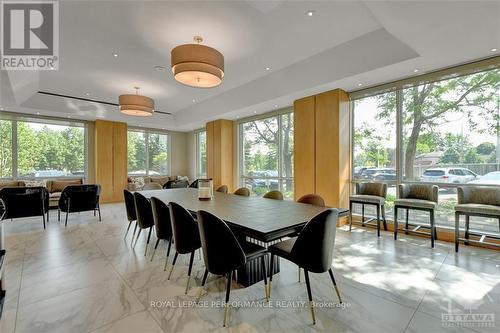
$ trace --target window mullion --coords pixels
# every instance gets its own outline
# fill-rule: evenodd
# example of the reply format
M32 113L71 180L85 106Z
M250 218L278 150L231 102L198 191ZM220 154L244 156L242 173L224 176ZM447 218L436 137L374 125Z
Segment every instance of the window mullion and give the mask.
M18 174L18 144L17 125L17 121L12 119L11 132L12 130L11 135L12 141L11 139L12 159L12 176L14 179L18 179L19 175Z

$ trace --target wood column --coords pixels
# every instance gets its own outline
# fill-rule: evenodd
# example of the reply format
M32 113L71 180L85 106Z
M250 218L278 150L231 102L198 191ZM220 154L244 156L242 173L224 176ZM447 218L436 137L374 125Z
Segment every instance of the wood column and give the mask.
M350 105L348 93L339 89L304 98L294 102L294 194L295 200L304 194L313 193L321 195L328 206L348 208L348 203L350 180L350 158L351 154L350 143Z
M101 185L101 195L100 199L101 203L114 202L118 202L123 201L123 190L127 185L127 124L125 123L97 120L95 123L94 137L95 141L95 154L94 158L95 168L95 183Z
M227 185L230 192L234 190L234 142L235 140L234 121L221 119L209 122L206 124L207 142L207 176L213 179L214 189L221 185Z

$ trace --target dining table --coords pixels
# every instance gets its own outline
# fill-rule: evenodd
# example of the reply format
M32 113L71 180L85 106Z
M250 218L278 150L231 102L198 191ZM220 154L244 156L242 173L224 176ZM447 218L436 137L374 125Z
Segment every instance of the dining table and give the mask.
M197 188L176 188L174 189L150 190L140 192L148 198L155 197L167 204L173 202L182 206L194 215L201 209L215 215L226 222L240 242L249 241L258 243L264 246L274 243L284 237L297 234L311 218L323 211L333 207L324 207L295 202L291 200L281 200L267 199L255 196L242 196L226 193L214 192L211 200L199 200ZM256 283L262 279L260 259L245 263L237 272L238 282L246 286ZM339 217L348 216L348 209L341 208L336 208ZM279 272L279 262L275 267L273 274Z

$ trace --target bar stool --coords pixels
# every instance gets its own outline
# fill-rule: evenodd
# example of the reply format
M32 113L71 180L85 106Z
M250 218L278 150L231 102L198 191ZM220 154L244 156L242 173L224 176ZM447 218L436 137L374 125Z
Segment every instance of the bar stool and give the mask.
M409 230L409 210L416 210L429 212L430 217L431 241L431 247L434 247L434 242L437 238L437 234L435 224L435 211L438 201L438 186L434 185L416 184L400 184L399 187L398 199L395 200L394 207L394 239L397 240L398 228L398 208L406 209L406 218L404 231L406 235L410 232L420 234L428 235L428 233L417 231L421 228L430 228L426 226L413 224L416 228Z
M498 219L500 229L500 187L475 186L457 187L458 204L455 207L455 251L458 252L459 242L463 240L465 245L468 245L469 241L479 243L484 243L495 246L500 246L496 243L484 242L486 237L497 239L500 239L500 236L489 233L469 232L470 222L470 216L490 218ZM465 228L464 239L459 238L459 224L461 215L465 215ZM477 241L468 239L470 235L478 236L481 238Z
M384 230L387 230L387 225L385 215L385 199L387 195L387 183L366 182L368 183L356 183L356 194L350 196L349 201L349 232L352 228L352 210L353 204L362 204L362 219L361 223L363 227L376 219L369 219L366 222L364 215L365 209L365 205L372 205L376 206L377 216L376 218L377 224L377 236L380 237L380 212L382 215Z

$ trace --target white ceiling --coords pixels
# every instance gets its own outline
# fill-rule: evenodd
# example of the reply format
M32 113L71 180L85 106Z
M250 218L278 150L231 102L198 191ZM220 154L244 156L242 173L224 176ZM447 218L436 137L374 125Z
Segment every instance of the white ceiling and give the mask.
M149 127L186 131L201 127L206 121L219 118L232 119L291 105L296 98L339 87L348 91L359 89L358 83L368 86L413 75L413 70L418 67L419 73L495 55L490 49L500 47L500 1L275 1L178 1L174 2L132 1L60 1L60 70L36 72L2 72L0 83L0 106L11 111L86 119L109 119ZM183 86L174 80L170 71L170 50L177 45L191 42L194 35L203 35L206 44L216 48L225 55L225 77L221 86L211 89L199 89ZM156 114L149 119L121 115L116 108L95 103L42 95L37 90L117 103L117 95L133 92L133 86L141 86L141 93L155 99L157 110L171 112L172 116ZM166 72L155 71L154 66L165 66ZM315 10L312 18L306 15L307 10Z

